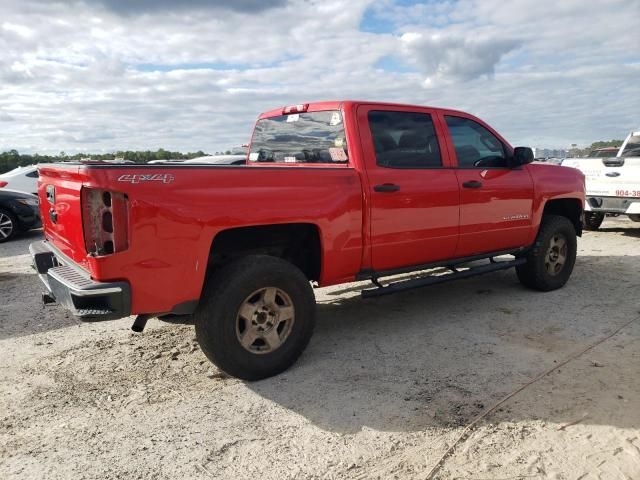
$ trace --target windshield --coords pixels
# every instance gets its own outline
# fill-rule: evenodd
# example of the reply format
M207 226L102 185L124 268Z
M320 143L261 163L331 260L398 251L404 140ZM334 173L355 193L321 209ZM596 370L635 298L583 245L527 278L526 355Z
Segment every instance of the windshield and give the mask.
M640 135L634 135L629 138L623 151L621 154L622 157L640 157Z
M284 115L261 119L256 123L249 156L250 162L316 163L346 163L348 159L347 148L341 111L332 110L315 112Z

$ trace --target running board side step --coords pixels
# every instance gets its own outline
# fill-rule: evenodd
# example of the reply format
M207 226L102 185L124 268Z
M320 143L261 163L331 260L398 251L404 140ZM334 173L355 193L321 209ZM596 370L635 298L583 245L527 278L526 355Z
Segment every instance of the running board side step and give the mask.
M467 278L474 276L501 270L509 269L526 263L526 259L521 257L508 261L495 261L492 257L489 264L471 267L466 270L459 270L455 267L461 268L460 264L448 267L453 273L450 273L436 276L428 275L424 277L391 283L385 286L381 285L375 276L371 281L379 288L361 290L361 294L362 298L368 298L386 295L415 288L442 283L453 280Z

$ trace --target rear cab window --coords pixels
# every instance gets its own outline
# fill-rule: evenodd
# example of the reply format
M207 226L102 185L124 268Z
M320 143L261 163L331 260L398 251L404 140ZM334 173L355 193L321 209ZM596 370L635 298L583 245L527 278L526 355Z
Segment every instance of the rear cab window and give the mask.
M285 163L346 164L348 160L348 153L342 113L338 110L321 111L287 114L259 119L255 127L249 154L249 162L254 163Z
M624 146L623 150L620 155L622 157L640 157L640 132L633 132L633 134L629 137Z
M433 168L442 167L442 159L436 133L431 115L426 113L399 111L381 111L373 110L368 113L368 122L374 145L377 166L388 168L402 168L406 169Z
M508 160L505 147L498 138L482 125L470 119L455 116L445 115L446 122L455 151L459 168L508 168Z
M611 158L616 157L618 152L619 148L611 147L604 147L606 148L597 149L590 151L586 158Z

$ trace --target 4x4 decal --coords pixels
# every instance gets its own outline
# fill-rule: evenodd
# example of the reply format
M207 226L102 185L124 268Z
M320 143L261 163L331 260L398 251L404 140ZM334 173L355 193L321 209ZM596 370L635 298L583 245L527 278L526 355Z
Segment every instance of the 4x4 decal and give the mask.
M127 174L121 175L118 179L119 182L128 182L134 184L142 182L161 182L165 184L173 182L175 179L174 175L170 174L163 174L157 173L155 174Z

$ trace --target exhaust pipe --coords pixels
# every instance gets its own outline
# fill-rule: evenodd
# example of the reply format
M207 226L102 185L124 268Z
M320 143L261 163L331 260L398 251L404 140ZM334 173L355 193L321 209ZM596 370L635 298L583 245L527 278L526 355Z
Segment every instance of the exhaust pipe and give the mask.
M54 296L47 292L41 292L41 297L43 305L46 305L56 303L56 300Z
M138 333L142 333L147 323L147 322L152 316L148 314L141 314L136 317L132 326L131 325L131 330L134 332Z

